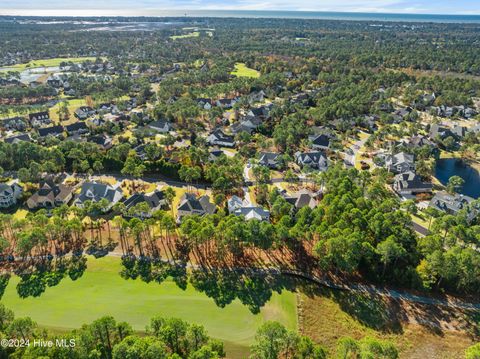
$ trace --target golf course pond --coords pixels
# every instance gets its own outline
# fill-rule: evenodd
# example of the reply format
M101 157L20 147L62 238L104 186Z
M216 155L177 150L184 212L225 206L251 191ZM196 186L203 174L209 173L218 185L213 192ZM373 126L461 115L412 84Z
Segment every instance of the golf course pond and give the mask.
M465 182L464 186L458 191L462 194L475 198L480 198L480 175L478 170L461 159L451 158L437 159L435 170L435 176L443 185L447 184L450 177L455 176L461 177Z

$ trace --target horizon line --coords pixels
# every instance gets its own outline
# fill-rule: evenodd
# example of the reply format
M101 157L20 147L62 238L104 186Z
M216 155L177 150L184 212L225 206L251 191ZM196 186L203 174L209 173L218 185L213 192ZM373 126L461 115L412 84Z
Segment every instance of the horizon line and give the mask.
M5 17L73 17L77 18L88 17L104 17L108 16L119 17L149 17L154 18L183 17L188 16L188 12L199 13L217 12L222 13L234 12L241 13L267 13L271 12L292 13L307 13L339 14L376 15L387 15L432 16L461 17L480 17L480 13L435 13L413 12L405 12L401 11L395 12L373 11L368 12L360 11L306 10L299 9L295 10L275 9L213 9L185 9L163 8L123 9L124 10L106 9L13 9L0 9L0 16ZM161 12L159 11L185 13L185 15L161 15L133 14L131 15L119 13L132 12L144 12L151 11ZM94 14L89 15L85 14L78 15L74 14L55 14L55 12L80 12L105 13L96 15ZM215 16L195 16L192 13L192 17L217 17ZM29 14L28 13L37 12L44 13L37 15Z

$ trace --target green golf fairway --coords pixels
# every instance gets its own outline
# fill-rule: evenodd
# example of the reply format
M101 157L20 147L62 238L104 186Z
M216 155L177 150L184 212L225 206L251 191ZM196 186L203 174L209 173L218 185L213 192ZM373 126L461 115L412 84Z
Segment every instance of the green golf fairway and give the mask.
M273 293L270 301L262 308L261 313L254 315L238 299L224 308L218 307L211 298L189 286L185 291L177 287L173 281L167 280L161 284L143 282L139 280L125 280L118 275L121 268L120 258L107 257L100 259L88 258L88 268L82 277L76 281L72 281L68 276L57 286L48 288L40 297L21 299L15 289L20 278L12 277L1 302L15 312L16 317L29 316L41 326L63 329L77 328L102 316L111 315L117 320L129 322L135 330L144 330L151 317L158 315L168 317L178 317L190 322L204 325L211 336L223 340L243 346L251 343L257 328L266 320L277 320L292 329L296 329L296 298L294 293L284 291L282 294Z

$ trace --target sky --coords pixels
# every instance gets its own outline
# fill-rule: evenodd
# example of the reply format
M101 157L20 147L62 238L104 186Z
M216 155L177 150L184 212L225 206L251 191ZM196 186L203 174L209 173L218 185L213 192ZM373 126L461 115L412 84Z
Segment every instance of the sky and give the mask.
M426 14L447 14L452 15L457 14L480 15L480 0L335 0L0 0L0 14L8 15L13 14L36 15L61 14L78 15L108 15L112 15L130 10L134 12L148 12L148 10L279 10L304 11L331 11L354 12L403 13ZM76 14L71 14L72 10L77 10Z

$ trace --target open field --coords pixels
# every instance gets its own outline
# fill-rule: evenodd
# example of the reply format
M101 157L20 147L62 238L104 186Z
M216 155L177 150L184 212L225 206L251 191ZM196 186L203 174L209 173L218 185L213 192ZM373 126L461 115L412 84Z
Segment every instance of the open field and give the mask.
M2 68L0 71L20 71L24 70L28 68L43 67L52 67L59 66L60 63L70 61L70 62L79 63L89 60L91 61L95 61L96 57L74 57L70 58L56 58L48 59L34 60L27 63L10 66Z
M169 37L173 40L188 38L199 37L200 33L201 32L195 31L187 34L181 35L174 35Z
M204 325L210 335L225 341L239 352L243 351L243 358L248 345L252 342L256 329L266 320L279 320L292 329L296 328L296 297L294 293L284 291L281 295L274 293L269 303L256 316L237 300L223 308L217 307L213 300L190 286L184 291L176 286L172 280L166 280L163 284L152 283L148 284L139 280L125 280L118 275L121 268L120 259L115 257L107 257L95 260L89 257L87 270L81 278L74 282L66 277L58 286L49 288L38 298L20 299L15 289L18 278L12 278L2 299L3 304L14 311L17 317L29 316L41 326L62 330L75 328L105 315L112 315L118 320L129 322L135 330L143 331L151 318L156 315L181 318L187 321Z
M82 106L86 106L86 101L83 99L68 99L70 100L66 100L70 116L69 120L67 121L62 122L63 125L68 125L74 123L78 121L75 116L74 113L78 108ZM49 109L50 118L57 124L59 124L60 120L59 119L58 110L60 107L60 102L55 105Z
M260 72L254 69L249 68L243 63L237 63L236 62L234 70L230 73L238 77L244 77L257 78L260 76Z
M410 307L404 303L392 302L374 297L364 297L346 292L336 292L324 289L311 296L300 295L299 329L302 333L310 336L317 342L329 349L330 354L335 354L335 350L338 339L347 336L358 339L368 336L383 340L389 340L397 346L401 359L442 358L464 358L464 350L473 344L472 334L478 329L478 313L451 312L426 306L418 307Z

